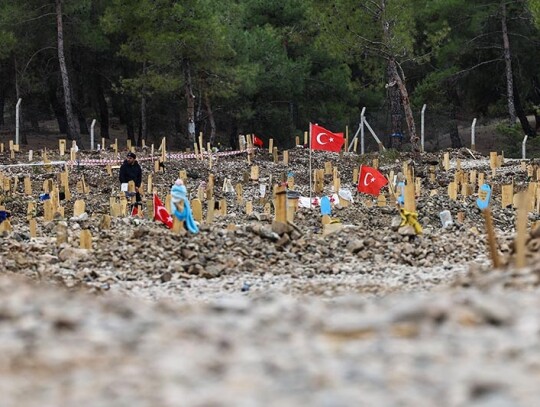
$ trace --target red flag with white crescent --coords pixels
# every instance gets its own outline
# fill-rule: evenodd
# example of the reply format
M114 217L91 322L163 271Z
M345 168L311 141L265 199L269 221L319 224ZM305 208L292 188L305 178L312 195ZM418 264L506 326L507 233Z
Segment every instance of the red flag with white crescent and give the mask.
M343 145L344 141L343 133L335 133L331 132L323 127L316 124L310 124L311 142L311 146L312 150L318 150L338 152L340 151Z
M262 148L264 144L262 140L263 139L261 139L255 135L253 135L253 144L258 147Z
M376 196L378 196L380 192L380 189L388 183L387 178L376 169L371 167L366 166L362 166L359 176L357 189L360 192Z
M157 195L158 194L154 194L153 198L154 214L154 219L160 221L166 225L170 230L173 226L173 219Z

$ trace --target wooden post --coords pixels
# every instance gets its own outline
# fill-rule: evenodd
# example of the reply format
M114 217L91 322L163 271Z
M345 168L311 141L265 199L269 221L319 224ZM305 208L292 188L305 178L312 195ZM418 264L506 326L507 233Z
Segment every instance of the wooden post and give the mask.
M497 152L490 152L490 168L493 170L497 168L498 160L497 156Z
M295 138L295 146L298 146L300 143L300 138L301 137L297 136Z
M516 267L521 268L526 266L526 251L527 229L527 223L529 203L529 196L528 191L523 191L519 196L518 206L518 210L516 222L516 227L515 250L516 254L515 263Z
M256 181L259 179L259 167L257 166L252 166L251 169L251 177L250 175L251 180Z
M489 249L493 267L496 269L500 267L500 260L499 260L497 244L496 239L491 212L490 208L486 208L483 212L484 217L486 225L486 229L488 240Z
M92 236L90 230L86 229L82 229L80 233L80 237L79 246L82 249L92 250Z
M202 204L200 200L196 198L191 201L191 207L193 215L194 220L200 223L201 223L203 218L202 213Z
M248 216L249 215L253 212L253 205L252 201L247 201L245 207L245 212Z
M106 230L110 229L111 223L111 218L109 215L105 214L103 214L100 221L99 228L101 230Z
M324 174L327 175L331 175L333 171L332 164L333 163L326 161L324 167Z
M65 154L66 144L66 140L64 139L60 139L59 142L59 154L60 156L64 156Z
M309 146L308 141L308 133L306 130L304 133L304 144L305 146Z
M279 148L275 147L273 149L273 159L274 163L278 164L278 149Z
M203 139L203 133L201 132L200 131L198 140L200 155L200 159L203 160L204 160L203 152L204 148Z
M508 184L510 185L502 185L501 188L502 189L501 194L501 204L502 208L505 208L512 205L513 203L513 184Z
M448 192L449 198L455 201L457 198L458 190L456 182L455 181L448 184Z
M444 166L445 171L449 171L450 167L450 159L448 151L447 153L444 153L443 160L443 168Z
M68 235L67 226L63 223L58 223L55 228L56 230L56 242L57 246L61 245L63 243L67 243L68 239Z
M276 204L275 212L275 216L274 220L278 222L287 223L287 200L285 187L281 185L277 187L276 192L275 200Z
M269 154L272 154L273 152L273 138L270 138L269 141Z
M235 187L236 196L236 200L237 204L241 205L243 202L243 185L240 183L238 183Z
M289 154L288 150L284 150L286 151L283 151L283 164L286 166L290 165L289 164Z
M37 237L37 223L35 218L33 218L29 220L29 227L30 237L33 238Z
M163 163L167 161L166 142L166 137L164 137L162 138L161 149L161 162L163 162Z
M32 190L31 181L29 177L25 177L24 180L24 192L26 196L31 196L32 194Z
M215 206L215 202L214 199L210 199L208 200L207 209L207 213L206 224L210 224L213 223L214 217Z
M83 200L76 200L74 204L73 215L74 217L78 217L84 213L85 211L85 201Z

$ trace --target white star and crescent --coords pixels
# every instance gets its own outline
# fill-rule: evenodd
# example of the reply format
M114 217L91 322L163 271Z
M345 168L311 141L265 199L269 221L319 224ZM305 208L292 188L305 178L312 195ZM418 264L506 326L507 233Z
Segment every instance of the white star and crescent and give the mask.
M372 183L375 182L375 177L369 172L367 172L364 177L363 182L364 185L367 186ZM368 177L372 177L369 179L369 183L368 181Z
M317 143L321 145L325 145L326 144L331 143L334 141L333 137L327 135L329 134L322 132L316 136ZM323 135L327 136L329 141L325 142L322 141L321 136L323 136Z
M164 206L159 206L157 209L158 215L160 219L166 219L168 223L169 222L172 222L172 218ZM166 215L167 216L163 216L162 213L163 209L165 211Z

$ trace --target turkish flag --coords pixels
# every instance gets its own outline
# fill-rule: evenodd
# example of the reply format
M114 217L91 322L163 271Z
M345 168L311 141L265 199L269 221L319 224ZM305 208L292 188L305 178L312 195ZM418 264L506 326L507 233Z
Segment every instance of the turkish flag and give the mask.
M166 225L170 230L173 226L173 219L157 195L158 194L154 194L153 198L154 214L154 219L160 221Z
M360 192L376 196L378 196L380 192L380 189L388 183L386 177L377 170L371 167L365 166L361 166L361 171L360 171L357 189Z
M312 150L321 150L328 151L339 152L344 142L343 133L333 133L326 129L322 127L315 124L310 124L311 142L311 146Z
M253 135L253 143L255 146L260 147L262 148L263 146L264 145L262 140L255 135Z

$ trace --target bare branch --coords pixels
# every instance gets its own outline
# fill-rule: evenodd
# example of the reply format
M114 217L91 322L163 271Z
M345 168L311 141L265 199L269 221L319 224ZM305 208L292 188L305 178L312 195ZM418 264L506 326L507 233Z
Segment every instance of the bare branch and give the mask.
M484 61L480 63L468 68L455 73L456 74L451 75L451 78L455 78L480 67L481 66L489 64L495 62L499 62L503 60L500 58L496 58L498 59L487 60L489 61Z

